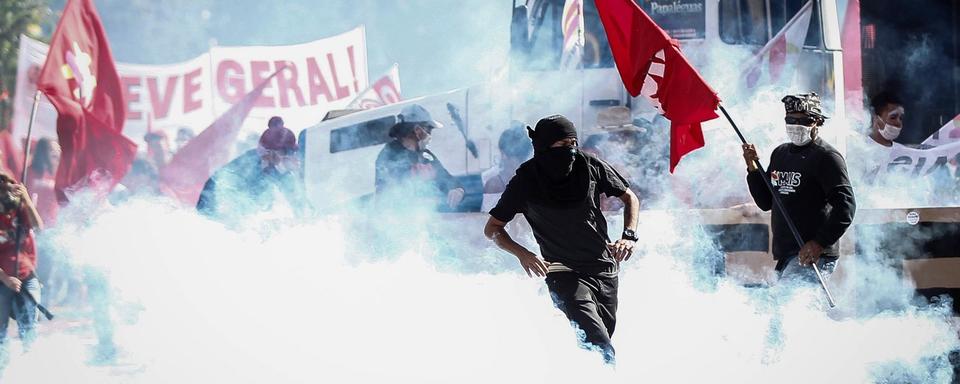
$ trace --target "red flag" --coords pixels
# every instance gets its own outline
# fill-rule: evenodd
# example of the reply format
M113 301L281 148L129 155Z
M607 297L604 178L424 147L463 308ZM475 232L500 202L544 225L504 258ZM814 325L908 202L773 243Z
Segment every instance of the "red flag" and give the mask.
M12 135L9 129L0 131L0 154L2 154L2 158L0 158L0 169L6 170L15 180L19 180L22 175L22 165L21 161L23 158L22 152L16 145Z
M94 180L89 176L96 175L99 180L108 182L111 189L125 175L136 153L136 145L122 134L126 105L122 95L122 88L103 27L91 0L68 0L53 36L45 64L38 78L37 85L58 111L57 132L62 154L56 177L56 191L60 201L66 201L65 189L84 186Z
M162 188L184 203L192 206L197 202L205 182L211 177L212 173L228 162L232 147L236 140L243 122L272 78L289 67L283 67L264 80L229 109L208 127L178 150L169 163L160 170L160 180Z
M655 105L671 122L670 171L673 172L681 157L705 144L700 123L718 117L715 112L719 102L717 95L680 52L678 42L672 39L633 0L595 0L596 5L610 45L613 56L625 87L632 96L643 94L651 98Z

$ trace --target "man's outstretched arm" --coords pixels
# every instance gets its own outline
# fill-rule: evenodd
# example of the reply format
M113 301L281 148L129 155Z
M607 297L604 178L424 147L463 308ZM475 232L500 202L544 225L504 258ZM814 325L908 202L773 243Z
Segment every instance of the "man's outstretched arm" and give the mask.
M495 243L500 248L516 256L528 275L532 277L534 275L542 277L546 275L547 271L545 263L535 254L513 240L505 228L506 222L497 219L491 215L484 228L484 235Z

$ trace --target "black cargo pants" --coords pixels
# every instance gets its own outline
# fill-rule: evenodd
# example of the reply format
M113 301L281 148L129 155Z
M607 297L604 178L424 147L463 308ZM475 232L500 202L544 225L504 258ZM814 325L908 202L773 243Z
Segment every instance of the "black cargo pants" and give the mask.
M608 278L581 274L576 272L551 272L546 275L546 282L554 303L566 316L569 320L584 332L583 342L597 347L602 351L607 362L613 363L615 352L611 342L611 338L615 328L616 320L618 281L617 277Z

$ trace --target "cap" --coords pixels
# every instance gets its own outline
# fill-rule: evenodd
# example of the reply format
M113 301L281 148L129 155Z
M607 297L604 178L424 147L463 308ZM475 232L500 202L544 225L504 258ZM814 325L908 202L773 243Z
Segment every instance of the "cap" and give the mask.
M443 124L438 121L433 119L428 111L423 107L417 104L412 104L404 107L401 111L398 117L400 122L419 123L425 123L430 125L434 128L442 128Z
M781 100L784 104L786 113L802 113L813 116L823 118L829 118L823 114L822 111L821 101L819 97L816 93L812 92L807 94L787 95Z

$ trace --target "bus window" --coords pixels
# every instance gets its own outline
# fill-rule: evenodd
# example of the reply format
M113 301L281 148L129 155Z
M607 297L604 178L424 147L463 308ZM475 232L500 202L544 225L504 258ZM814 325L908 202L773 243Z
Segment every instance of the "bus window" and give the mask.
M584 27L585 45L583 60L583 64L584 68L610 68L614 67L614 62L607 38L594 1L587 1L583 3L584 7Z
M822 32L820 7L815 5L813 8L813 13L804 46L810 47L825 48L825 43L823 39Z
M784 28L787 22L795 16L808 0L770 0L770 13L772 30L774 35ZM805 43L805 47L822 47L819 7L814 4Z
M542 0L532 3L529 29L532 31L528 39L525 32L518 28L510 33L523 36L513 36L522 42L513 43L526 51L522 60L524 69L538 71L559 69L562 52L563 39L561 22L564 0ZM583 4L584 10L584 39L583 68L613 68L614 62L606 36L594 2L586 0Z
M720 36L723 41L729 44L740 44L763 45L770 39L766 0L721 0L719 8L720 30Z
M563 40L560 21L563 8L563 0L547 0L534 3L531 18L533 20L532 31L530 38L530 48L526 70L555 70L559 69Z
M788 21L792 19L809 0L720 0L720 34L723 41L730 44L742 44L763 45L783 29ZM813 5L808 32L804 46L809 47L822 47L819 7Z

